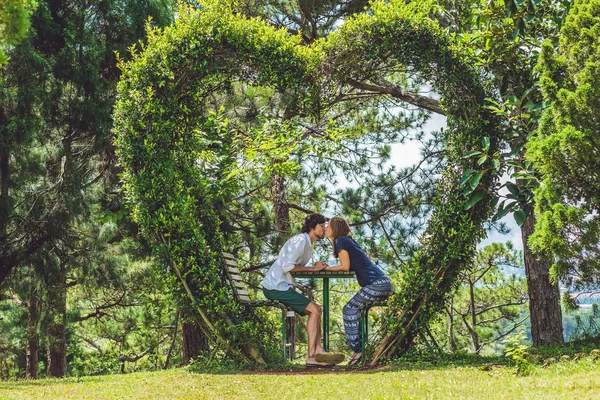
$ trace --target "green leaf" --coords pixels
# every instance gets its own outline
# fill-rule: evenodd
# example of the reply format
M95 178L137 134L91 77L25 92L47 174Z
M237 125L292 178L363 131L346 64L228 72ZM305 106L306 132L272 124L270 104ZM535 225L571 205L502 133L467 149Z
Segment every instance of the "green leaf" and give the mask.
M509 95L507 99L509 103L514 105L516 106L520 105L520 101L516 96L512 95L510 97Z
M502 107L501 106L500 103L495 100L492 98L486 98L485 101L494 105L498 108ZM491 109L495 108L488 105L486 108Z
M521 103L534 89L535 88L530 88L526 90L521 97Z
M525 220L526 216L525 212L523 210L519 209L513 215L516 222L519 226L522 226Z
M484 150L484 151L488 151L490 146L490 138L488 137L483 137L482 139L482 143Z
M509 181L505 183L505 185L507 188L513 195L518 196L519 196L520 192L519 188L513 183Z
M465 184L466 182L470 180L473 175L474 174L478 171L475 170L466 170L460 182L460 184L461 186Z
M545 102L541 102L536 104L530 109L533 110L538 110L543 109L547 107L547 103Z
M491 38L488 38L485 43L485 50L490 50L492 46L492 42L493 43Z
M483 153L479 151L471 151L467 153L462 157L465 158L469 158L477 155L481 155Z
M465 203L464 208L466 210L470 209L484 197L486 193L482 191L478 191Z
M475 189L478 185L484 173L484 171L482 171L475 175L470 182L470 187L473 189Z
M499 197L493 197L490 203L490 207L493 209L495 209L500 199Z
M515 29L511 38L512 41L517 42L518 42L519 38L519 35L520 29Z
M492 221L493 222L494 222L501 219L509 213L512 209L511 207L505 207L507 208L499 209L498 212L493 216Z
M477 164L480 165L481 165L487 161L488 157L488 156L484 154L485 155L483 155L478 159Z
M499 159L493 159L492 162L493 168L495 171L499 171L501 168L501 164Z

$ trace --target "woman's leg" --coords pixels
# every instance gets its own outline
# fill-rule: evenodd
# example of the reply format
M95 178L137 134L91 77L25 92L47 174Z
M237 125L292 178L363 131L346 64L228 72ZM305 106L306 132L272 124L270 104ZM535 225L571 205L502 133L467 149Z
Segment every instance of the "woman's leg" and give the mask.
M343 316L346 338L349 346L355 353L360 351L361 347L360 336L360 309L363 299L361 293L363 289L356 293L353 297L343 308Z
M361 352L360 319L360 308L363 304L373 302L386 300L393 292L390 278L386 278L375 281L371 284L361 288L343 308L343 316L347 342L352 350L356 353Z

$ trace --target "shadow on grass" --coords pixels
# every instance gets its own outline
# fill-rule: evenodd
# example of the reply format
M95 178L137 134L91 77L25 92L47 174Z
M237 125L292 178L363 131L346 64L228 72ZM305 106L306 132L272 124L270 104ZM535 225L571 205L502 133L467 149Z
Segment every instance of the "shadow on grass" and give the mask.
M189 372L203 374L237 374L260 375L285 375L298 374L298 375L359 373L364 374L387 372L422 370L435 370L470 367L476 368L489 365L511 365L510 360L499 356L492 357L469 354L445 354L438 356L406 356L393 361L383 362L371 367L368 362L364 365L349 366L342 364L331 367L308 367L301 363L273 364L263 367L250 369L244 368L221 370L209 368L195 368Z
M0 381L0 389L7 390L18 390L29 387L40 387L58 384L70 384L77 383L86 384L96 382L102 382L106 375L101 376L70 377L64 378L45 378L38 380L27 379L17 380Z
M206 365L199 361L195 365L177 370L196 374L225 375L237 375L241 374L256 375L307 375L322 374L326 375L341 374L370 374L403 371L421 371L448 370L456 368L483 368L489 366L515 366L511 359L501 356L483 356L465 353L433 355L434 354L410 353L392 361L384 362L372 367L368 365L350 367L343 365L325 368L307 367L302 363L274 363L264 367L248 368L235 363L223 360ZM541 360L547 357L554 357L559 358L563 355L573 355L577 353L584 353L589 354L592 349L600 348L600 337L595 337L554 346L534 348L527 350L533 355L539 355L536 359ZM58 384L88 383L103 382L106 376L87 376L58 379L0 381L0 389L14 391L29 387L39 387ZM536 365L542 362L536 360Z

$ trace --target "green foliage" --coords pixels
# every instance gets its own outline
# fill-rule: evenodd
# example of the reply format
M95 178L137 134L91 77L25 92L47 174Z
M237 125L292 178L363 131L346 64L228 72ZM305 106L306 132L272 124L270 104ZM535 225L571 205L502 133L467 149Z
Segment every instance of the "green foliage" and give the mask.
M271 86L282 92L293 93L292 115L318 116L334 103L335 87L349 78L368 78L372 71L368 66L372 62L407 65L429 78L434 89L442 94L451 129L445 133L447 160L454 165L444 172L434 203L437 207L423 236L422 247L406 269L399 293L393 300L390 328L400 341L410 342L415 332L439 307L456 281L457 272L466 265L474 251L474 245L484 234L482 226L489 213L489 196L483 194L497 177L491 173L478 179L477 203L465 211L464 203L470 200L458 190L461 171L475 165L461 156L464 149L472 149L481 141L482 132L487 132L489 151L496 151L499 135L494 115L479 106L488 95L479 73L468 60L463 49L454 45L433 20L426 18L431 3L373 2L371 13L352 16L326 40L317 41L310 47L299 46L300 39L275 30L258 20L247 19L229 12L220 4L204 4L201 12L185 7L180 8L175 26L162 30L150 30L148 45L129 62L122 64L123 73L115 116L115 128L120 159L125 169L123 176L134 216L165 262L178 267L193 286L195 304L207 312L220 333L237 346L237 340L254 338L260 331L255 325L239 323L249 315L241 313L230 295L218 254L227 244L220 226L226 219L225 206L236 189L236 153L232 148L237 139L228 127L228 121L217 113L211 114L202 106L211 92L238 81ZM258 145L273 150L286 142L286 135L273 130L283 141ZM201 162L206 159L217 160L218 168L206 170ZM234 316L235 325L224 324L227 315ZM479 165L487 166L492 161L485 159Z
M7 62L5 51L5 47L17 44L25 36L30 24L29 17L37 5L35 0L3 0L0 4L0 67Z
M194 296L193 306L203 310L209 318L203 322L217 327L210 331L217 343L224 344L217 338L224 338L234 348L261 344L265 335L252 312L241 308L232 294L219 253L228 245L220 226L227 219L227 204L237 188L238 171L234 149L235 132L229 129L229 121L219 112L202 110L204 102L215 89L233 80L232 76L261 83L270 82L276 87L298 89L308 62L303 50L297 46L297 39L267 26L263 21L242 19L217 4L207 4L201 12L185 6L180 7L176 24L161 31L157 29L149 30L148 44L141 53L133 53L133 60L122 64L123 77L119 85L119 98L115 114L115 129L128 199L134 217L153 244L156 252L170 268L179 268ZM283 131L273 126L271 132L278 138ZM266 149L286 148L278 141ZM266 140L257 146L270 146ZM282 140L287 141L284 129Z
M266 0L239 0L235 2L237 9L249 16L263 18L271 24L279 28L284 28L290 32L299 34L306 45L321 37L325 37L334 30L341 20L356 13L365 12L368 8L369 0L350 0L342 2L338 0L313 0L309 1L283 0L274 1Z
M446 307L447 317L442 325L436 323L438 342L443 343L447 342L449 350L455 352L470 347L472 352L479 354L492 347L497 349L498 342L522 325L528 317L524 309L527 299L527 289L525 279L516 275L510 268L523 269L523 258L521 252L514 250L510 242L505 244L494 243L477 252L473 265L460 272L460 285Z
M483 130L489 132L490 150L495 152L499 139L495 117L486 110L479 107L486 95L477 70L469 63L464 51L448 39L434 21L424 17L428 10L428 4L413 2L406 6L397 2L372 4L372 13L356 15L329 36L328 40L322 43L325 55L322 68L330 68L336 81L345 81L349 76L359 80L370 78L372 70L368 68L371 62L398 63L412 68L427 77L434 90L443 95L442 102L445 108L450 128L444 135L447 145L445 153L446 159L452 166L445 170L437 187L437 195L433 202L435 209L421 238L421 247L404 268L399 290L391 300L389 327L391 335L384 354L390 355L400 351L399 347L408 346L417 331L441 307L450 289L455 285L458 271L468 265L474 250L474 244L484 235L480 224L488 217L490 197L484 194L496 177L491 173L481 177L475 186L480 190L466 196L458 189L463 170L473 169L475 162L462 157L464 151L473 149L481 140ZM465 203L470 201L474 206L465 211ZM491 160L484 160L484 166L491 164Z
M559 360L561 356L568 355L572 357L579 353L585 353L586 355L591 355L598 352L593 349L600 349L600 335L588 336L584 338L575 339L571 340L567 343L555 346L542 346L531 348L527 351L530 353L530 359L537 364L541 364L546 359L552 357ZM590 360L593 362L597 362L597 358Z
M600 193L597 189L600 183L595 172L599 168L597 155L598 137L597 115L600 109L600 93L598 89L600 81L600 45L597 40L600 30L600 3L595 0L575 1L561 31L560 44L556 51L550 43L544 43L539 63L540 81L546 102L552 103L544 112L538 129L532 137L527 147L527 155L541 173L541 186L535 191L537 224L535 233L531 240L532 247L554 259L553 272L554 277L575 284L577 289L598 283L598 244L600 240L600 219L598 212Z
M457 32L459 39L468 43L471 54L477 63L493 74L492 80L496 89L493 97L486 99L486 106L500 118L504 132L504 143L497 152L491 153L484 148L480 152L466 154L468 157L493 158L493 168L501 174L508 173L510 180L493 188L495 213L492 223L511 213L520 227L533 209L533 189L539 185L531 162L524 161L524 148L529 136L537 127L539 119L546 103L542 101L540 90L536 83L537 75L534 70L542 41L546 39L555 41L570 1L554 2L520 1L501 2L484 0L475 0L470 8L450 0L446 9L440 11L444 17L456 22L456 26L448 26ZM472 174L488 172L477 168ZM509 192L505 196L500 193L504 188ZM464 179L468 180L469 176L465 175Z
M26 317L26 311L23 306L18 304L11 298L0 298L0 380L16 378L23 376L20 366L24 356L24 345L26 341L26 337L22 328L22 324Z
M118 241L121 232L114 224L98 225L94 220L102 214L104 195L112 189L111 175L115 166L110 134L111 118L118 72L114 51L125 51L128 46L143 38L146 18L152 15L156 24L164 24L173 18L168 0L109 0L93 2L58 2L38 1L27 37L5 49L10 59L3 68L0 92L0 153L2 157L2 190L0 194L0 282L12 271L1 290L10 292L25 306L35 295L43 299L43 319L37 322L30 314L14 325L19 334L40 334L40 363L49 364L45 354L53 343L58 344L53 362L60 366L65 357L75 373L116 370L119 366L112 354L101 359L102 367L80 368L81 364L95 363L94 355L83 361L78 358L84 352L75 334L85 332L76 323L79 303L69 297L84 293L90 301L111 298L105 291L118 292L123 281L126 255L114 255L108 241ZM20 374L24 375L25 362L22 356L19 361ZM94 304L86 303L87 311L94 313ZM67 333L67 349L60 346ZM25 351L27 343L21 342L21 351Z
M516 375L525 376L530 375L533 369L533 365L528 358L529 354L528 350L530 346L522 343L525 337L523 330L516 335L506 340L506 344L505 355L511 359L516 365Z
M566 317L570 319L570 324L567 323L569 329L565 329L565 334L569 336L569 341L585 340L593 338L598 338L600 335L600 309L597 303L593 303L591 309L580 308L577 303L577 299L573 299L576 304L574 309L568 310Z

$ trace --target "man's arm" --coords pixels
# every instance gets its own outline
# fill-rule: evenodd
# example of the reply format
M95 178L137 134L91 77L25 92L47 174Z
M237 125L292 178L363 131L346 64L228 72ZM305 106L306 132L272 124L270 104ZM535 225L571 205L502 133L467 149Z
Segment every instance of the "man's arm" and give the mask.
M300 272L305 272L309 271L312 272L316 272L324 269L328 266L325 262L321 261L317 261L313 266L309 266L295 265L294 268L289 271L289 272L293 273Z

